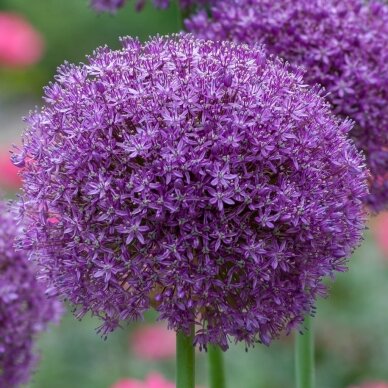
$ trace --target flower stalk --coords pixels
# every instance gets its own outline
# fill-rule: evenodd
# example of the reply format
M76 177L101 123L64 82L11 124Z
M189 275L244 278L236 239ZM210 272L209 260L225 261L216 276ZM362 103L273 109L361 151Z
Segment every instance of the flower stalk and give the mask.
M208 348L209 373L210 388L226 388L223 356L222 350L217 346L213 345L209 345Z
M303 334L297 334L296 337L295 355L296 367L296 388L314 388L315 384L314 355L314 338L312 320L312 316L311 318L308 314L305 318L304 323L305 330Z
M182 331L177 331L177 340L176 344L177 348L176 357L177 376L176 387L179 388L195 388L195 348L193 344L194 336L194 327L192 327L191 332L189 336L185 335Z

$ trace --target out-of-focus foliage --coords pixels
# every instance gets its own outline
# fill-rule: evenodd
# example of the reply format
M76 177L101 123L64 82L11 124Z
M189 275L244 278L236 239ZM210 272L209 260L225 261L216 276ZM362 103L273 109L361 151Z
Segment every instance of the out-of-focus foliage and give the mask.
M151 35L168 33L177 31L177 10L174 4L166 10L155 10L150 3L146 5L144 11L137 13L131 6L126 7L115 15L105 14L98 14L90 8L88 0L41 0L37 1L15 0L0 0L0 9L20 13L42 34L46 42L46 50L44 56L39 64L26 70L10 70L0 69L0 94L18 91L24 92L29 91L41 95L41 88L51 80L56 67L65 61L74 62L83 61L86 55L91 53L98 46L107 44L112 48L119 47L118 36L132 35L144 40Z

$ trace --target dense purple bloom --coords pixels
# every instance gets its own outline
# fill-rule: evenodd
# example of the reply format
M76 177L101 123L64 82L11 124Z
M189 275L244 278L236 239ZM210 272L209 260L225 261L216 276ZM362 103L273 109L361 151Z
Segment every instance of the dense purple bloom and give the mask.
M91 0L91 5L96 11L103 12L113 12L124 6L126 0Z
M15 252L13 244L17 229L16 224L11 215L7 212L4 204L0 201L0 387L15 387L28 381L30 374L36 363L37 357L34 351L34 340L36 335L45 329L49 322L58 319L60 312L59 303L45 297L45 287L37 281L31 268L31 264L19 253Z
M365 152L371 175L370 183L371 193L366 200L371 208L378 211L388 207L388 5L373 1L365 4L362 0L222 0L212 7L212 20L203 11L186 21L187 28L199 37L217 40L228 39L236 42L265 44L269 52L282 57L290 62L306 69L305 79L311 84L319 83L325 87L336 114L352 118L356 123L351 135L359 149Z
M113 13L124 6L127 0L91 0L91 7L100 12L109 12ZM202 6L210 2L209 0L179 0L180 7L184 9L197 5L201 5ZM157 8L161 9L165 9L170 5L170 0L153 0L153 5ZM140 11L144 7L146 0L136 0L135 6L136 10Z
M155 39L143 45L137 40L125 37L122 50L99 49L82 65L66 64L59 69L55 82L45 89L45 107L30 114L23 148L15 160L18 165L23 165L24 195L20 209L27 229L22 241L42 267L52 287L73 302L80 317L90 311L104 320L103 333L115 329L121 321L137 319L152 305L173 329L188 332L191 323L198 323L195 340L201 347L211 341L227 349L227 337L252 343L258 340L267 344L283 330L293 328L313 306L315 297L325 291L321 278L343 268L346 259L358 243L364 226L363 199L367 192L366 173L362 158L346 136L352 123L335 119L317 88L307 88L300 73L291 73L281 61L267 59L261 48L197 40L188 34Z

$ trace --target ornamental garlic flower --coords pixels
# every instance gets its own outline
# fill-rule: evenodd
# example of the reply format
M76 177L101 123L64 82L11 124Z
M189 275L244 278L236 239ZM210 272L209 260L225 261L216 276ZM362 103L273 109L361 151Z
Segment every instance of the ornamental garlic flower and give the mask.
M100 12L114 12L120 8L124 6L126 0L91 0L91 7Z
M153 306L172 329L189 333L192 324L196 323L195 343L201 347L211 343L228 348L228 337L251 344L257 341L267 344L281 332L300 323L304 314L312 309L317 295L324 293L323 277L345 269L344 262L359 241L364 225L363 199L367 193L366 172L362 158L347 137L352 123L336 119L316 88L308 89L299 73L290 72L280 60L268 60L260 48L198 40L189 35L153 38L143 45L137 39L123 38L123 50L97 49L85 65L66 64L59 69L55 82L45 89L45 106L28 116L22 151L13 157L16 164L23 167L24 193L20 209L27 230L20 240L41 267L52 287L74 304L79 317L89 311L103 320L102 333L114 330L121 322L136 319Z
M388 207L388 36L388 5L376 1L350 0L224 0L215 3L211 10L212 18L210 20L205 12L201 12L186 21L187 28L199 37L217 40L229 39L236 42L265 44L269 52L306 69L305 79L311 85L318 83L324 86L335 112L343 117L350 117L356 124L351 134L358 148L365 153L371 174L370 181L370 194L367 199L368 206L376 212Z
M124 6L127 0L91 0L91 7L99 12L108 12L113 13ZM210 3L210 0L179 0L179 5L182 9L186 9L192 6L198 5L203 6L208 3ZM155 8L162 9L166 9L170 4L170 0L153 0L153 4ZM135 7L137 11L141 11L145 4L146 0L136 0Z
M50 321L57 320L60 314L60 307L58 302L46 298L44 287L36 279L29 263L25 259L22 255L13 249L13 242L17 231L17 227L10 214L6 212L6 206L0 202L0 387L15 387L27 382L32 370L36 366L37 357L34 351L34 344L35 336L44 330Z

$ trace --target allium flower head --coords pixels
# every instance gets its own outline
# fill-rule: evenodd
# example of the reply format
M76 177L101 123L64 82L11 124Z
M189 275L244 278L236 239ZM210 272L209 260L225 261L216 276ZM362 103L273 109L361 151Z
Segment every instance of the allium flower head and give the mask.
M228 335L249 344L258 340L267 344L282 331L300 322L304 313L311 310L315 297L323 292L322 277L344 269L344 260L358 243L364 222L362 199L367 193L366 174L362 159L346 136L352 124L334 118L317 89L307 88L300 74L289 72L283 62L268 60L260 48L197 40L188 34L155 39L143 45L135 39L125 38L120 52L101 47L83 65L66 64L59 69L55 82L45 89L45 107L29 115L23 150L13 158L16 164L23 166L24 192L21 210L28 229L22 241L42 267L52 287L76 305L80 316L90 311L104 320L103 332L115 329L121 321L136 319L152 305L171 328L189 333L191 323L198 323L194 341L202 347L210 341L226 348Z
M370 187L371 194L366 200L373 210L378 211L388 206L388 19L388 5L376 1L350 0L224 0L214 3L211 20L204 11L199 13L185 23L188 29L199 37L217 40L228 39L236 42L265 44L269 52L280 56L290 62L306 69L305 79L312 85L319 83L325 87L336 114L351 118L356 124L351 134L359 149L365 152L368 166L371 172Z
M30 374L36 363L37 357L34 351L34 343L35 335L43 330L50 321L59 319L60 307L57 302L45 297L45 288L37 281L31 268L31 264L26 261L24 257L13 249L13 243L17 229L16 225L11 215L6 212L6 206L0 202L0 387L15 387L28 381Z
M120 8L124 6L126 0L91 0L91 7L93 7L96 11L103 12L114 12L118 10Z
M108 12L113 13L124 6L127 0L91 0L91 7L100 12ZM208 3L210 3L210 0L179 0L179 6L184 9L188 8L192 6L203 6ZM152 2L155 8L162 9L166 9L170 4L170 0L153 0ZM135 4L135 8L138 12L142 10L147 0L136 0Z

